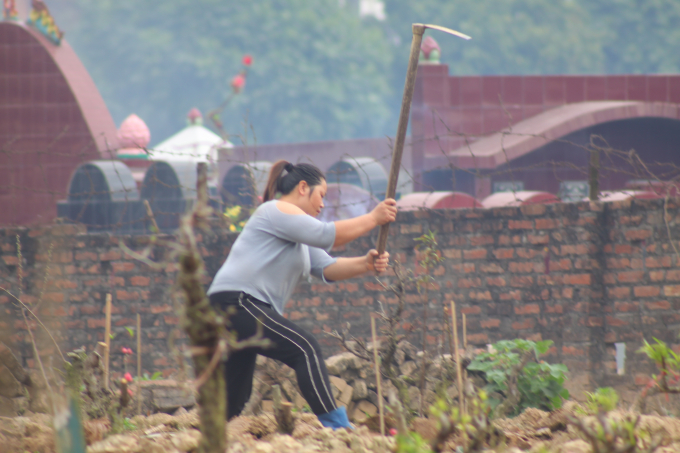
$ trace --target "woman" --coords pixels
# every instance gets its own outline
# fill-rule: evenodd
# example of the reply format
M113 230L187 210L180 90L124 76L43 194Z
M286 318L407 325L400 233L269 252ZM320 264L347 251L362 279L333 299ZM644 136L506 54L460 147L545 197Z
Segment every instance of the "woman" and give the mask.
M237 333L239 339L246 339L256 334L258 322L264 325L263 336L272 342L270 348L252 348L232 353L225 365L227 384L227 419L239 415L250 396L257 354L278 360L294 369L302 394L323 425L334 429L351 427L344 407L337 408L334 400L320 346L312 335L282 316L285 305L300 280L314 276L327 282L351 278L372 271L383 272L387 267L389 253L378 256L377 250L370 250L365 256L346 258L332 258L326 253L336 246L346 244L378 226L396 220L396 202L392 199L383 200L371 213L351 219L323 223L315 218L324 206L323 199L328 188L322 171L312 165L303 163L296 165L280 160L272 167L262 203L248 221L233 246L226 261L217 273L208 292L212 305L223 310L236 306L236 312L230 319L230 328ZM278 192L281 198L274 199Z

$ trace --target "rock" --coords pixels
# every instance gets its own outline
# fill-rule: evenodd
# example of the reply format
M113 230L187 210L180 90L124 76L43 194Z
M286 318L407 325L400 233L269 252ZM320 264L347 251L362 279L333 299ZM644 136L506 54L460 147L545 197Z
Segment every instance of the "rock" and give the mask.
M139 381L139 391L135 391L135 394L141 393L145 409L154 412L161 412L172 413L181 407L190 408L196 406L195 391L191 386L170 379L168 380L161 380Z
M118 434L110 436L103 440L90 445L87 449L87 453L137 453L142 451L139 440L136 436Z
M573 441L567 442L561 445L556 449L556 453L591 453L591 446L586 442L582 440L575 440Z
M255 446L251 451L254 453L273 453L275 452L274 448L270 443L266 442L258 442Z
M411 360L407 361L406 361L401 364L400 368L401 374L405 375L406 376L415 377L415 373L418 368L418 366L415 361Z
M273 401L269 400L266 400L262 401L262 411L264 412L268 412L273 413Z
M200 431L193 429L182 431L177 433L172 436L171 441L174 446L179 450L183 452L188 452L197 449L201 440L202 435L201 435Z
M419 411L420 401L420 392L418 388L414 386L408 387L409 405L409 409L415 411Z
M353 387L352 387L348 385L340 395L338 399L339 402L343 405L347 406L352 400L353 391Z
M365 381L360 379L354 381L353 391L352 398L353 401L357 401L366 398L368 395L368 389Z
M352 417L355 421L360 421L372 416L376 415L378 412L378 408L372 403L365 400L361 400L357 405L353 412Z
M337 389L338 393L342 393L348 385L346 381L336 376L329 376L330 381L332 385L333 386Z
M339 376L348 369L356 369L360 368L360 364L356 363L359 359L353 354L349 352L345 352L328 358L325 362L328 370L329 374L335 376Z
M13 417L24 414L28 408L29 404L29 401L27 397L20 397L8 398L0 395L0 416L9 417Z
M413 430L418 434L425 440L429 442L435 438L438 432L437 425L437 421L425 418L415 418L412 423Z
M11 398L21 396L25 396L25 390L21 383L17 380L6 366L0 363L0 396Z

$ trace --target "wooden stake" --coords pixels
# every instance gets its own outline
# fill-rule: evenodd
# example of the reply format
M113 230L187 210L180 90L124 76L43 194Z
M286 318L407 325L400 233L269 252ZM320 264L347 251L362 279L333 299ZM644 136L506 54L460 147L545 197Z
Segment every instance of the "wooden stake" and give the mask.
M104 388L109 389L109 372L110 358L111 314L112 297L110 293L106 294L106 299L105 314L106 318L105 325L105 343L106 347L104 353Z
M466 314L464 313L462 313L463 331L463 342L464 350L467 350L467 336L466 331L467 333Z
M152 226L154 229L153 233L159 233L160 231L156 222L155 217L149 203L147 199L144 199L144 204L146 211L148 217L151 222Z
M272 388L272 396L275 419L277 423L279 432L290 435L294 431L295 423L292 413L292 404L284 401L281 394L281 390L279 385L274 385Z
M459 346L458 339L456 316L456 311L455 302L451 300L451 310L454 342L456 363L457 377L459 392L459 403L461 414L464 414L464 397L462 377L462 370L460 364Z
M375 320L374 313L371 316L371 323L372 337L374 352L374 359L376 376L376 380L378 397L380 429L381 435L385 435L384 417L382 392L381 385L381 378L379 362L378 347L376 332Z
M141 335L141 317L138 312L136 321L137 345L137 393L138 391L137 400L137 412L140 416L142 413L142 402L141 379L142 374Z

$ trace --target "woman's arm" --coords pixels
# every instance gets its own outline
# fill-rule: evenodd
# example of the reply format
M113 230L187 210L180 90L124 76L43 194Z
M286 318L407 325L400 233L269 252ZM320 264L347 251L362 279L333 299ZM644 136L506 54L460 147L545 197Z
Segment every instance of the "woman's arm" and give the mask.
M370 271L382 272L386 270L389 262L389 253L385 252L378 258L378 251L372 248L365 256L346 258L342 257L338 258L336 262L324 268L323 273L326 280L335 281L352 278L363 274Z
M337 247L345 244L367 233L377 226L379 226L395 220L397 211L396 206L396 201L390 198L385 200L380 203L369 213L350 219L335 221L335 240L333 245Z

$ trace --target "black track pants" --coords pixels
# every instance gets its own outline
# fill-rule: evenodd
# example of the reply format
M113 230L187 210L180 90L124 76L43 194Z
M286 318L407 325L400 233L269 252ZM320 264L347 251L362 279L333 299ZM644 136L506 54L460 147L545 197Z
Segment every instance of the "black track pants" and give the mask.
M302 329L276 312L269 304L258 300L245 293L228 291L212 294L210 298L211 305L225 311L231 306L236 307L236 313L229 317L230 331L236 331L239 341L256 335L258 322L264 324L263 337L269 339L272 344L269 348L250 348L232 353L225 365L227 388L227 418L229 419L240 414L251 395L256 359L258 354L283 362L295 371L300 391L314 413L318 415L329 412L337 408L332 394L327 371L319 343L312 334Z

